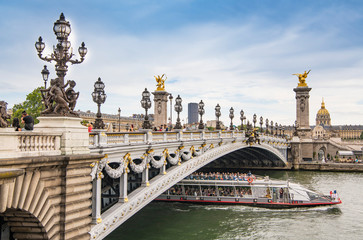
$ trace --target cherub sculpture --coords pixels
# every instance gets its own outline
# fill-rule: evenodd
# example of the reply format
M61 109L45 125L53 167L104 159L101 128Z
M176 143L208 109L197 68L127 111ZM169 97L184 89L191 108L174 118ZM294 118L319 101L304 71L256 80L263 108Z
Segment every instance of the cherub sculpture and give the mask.
M298 87L307 87L307 85L305 79L306 79L308 74L309 74L311 70L307 71L309 72L305 71L304 72L303 74L293 74L291 75L295 75L297 76L299 80Z
M167 78L165 74L162 74L162 76L158 75L157 78L155 75L154 78L156 79L157 83L156 85L157 87L156 91L165 91L165 81ZM165 76L165 79L162 78Z

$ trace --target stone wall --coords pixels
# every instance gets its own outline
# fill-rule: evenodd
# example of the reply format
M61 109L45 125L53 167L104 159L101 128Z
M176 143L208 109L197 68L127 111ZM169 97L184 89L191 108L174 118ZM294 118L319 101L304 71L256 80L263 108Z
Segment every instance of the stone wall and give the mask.
M90 237L88 233L91 228L91 211L92 181L90 173L91 169L90 164L99 160L103 156L98 154L80 154L78 155L29 157L0 159L0 165L4 168L19 169L25 171L11 181L0 181L0 202L0 206L5 206L0 209L0 215L8 226L13 237L17 239L89 239Z

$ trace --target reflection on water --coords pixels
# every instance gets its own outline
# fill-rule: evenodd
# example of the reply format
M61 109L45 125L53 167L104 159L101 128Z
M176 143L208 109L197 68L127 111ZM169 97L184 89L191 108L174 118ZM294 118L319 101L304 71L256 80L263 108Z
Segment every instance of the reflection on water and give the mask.
M153 239L157 240L170 239L176 240L187 239L276 239L362 239L363 233L363 173L355 173L313 172L301 171L297 172L275 171L255 171L259 175L268 175L273 178L284 179L301 184L313 190L327 194L332 190L337 190L343 203L337 206L327 207L280 209L270 209L233 205L224 206L216 205L192 205L180 203L151 203L112 233L105 239Z

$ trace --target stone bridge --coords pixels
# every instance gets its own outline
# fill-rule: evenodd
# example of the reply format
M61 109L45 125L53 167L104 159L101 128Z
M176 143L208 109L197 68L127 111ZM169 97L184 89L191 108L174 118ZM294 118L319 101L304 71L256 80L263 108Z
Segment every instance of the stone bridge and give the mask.
M291 163L287 159L288 142L284 138L260 134L260 143L247 144L243 132L234 131L168 132L132 132L106 133L101 131L89 134L86 128L79 125L79 119L65 118L42 119L33 132L16 132L5 129L0 130L0 140L2 144L0 151L0 213L1 239L102 239L164 191L188 175L210 163L218 161L222 164L237 163L239 158L246 167L247 165L289 168Z
M91 152L95 153L106 154L105 158L93 166L92 175L94 183L93 194L93 221L94 225L90 231L91 239L102 239L159 195L178 182L195 171L216 160L227 161L249 161L256 166L262 166L286 168L290 167L287 157L288 144L285 138L261 135L259 144L247 144L243 132L224 131L226 132L201 132L156 132L134 133L91 134Z

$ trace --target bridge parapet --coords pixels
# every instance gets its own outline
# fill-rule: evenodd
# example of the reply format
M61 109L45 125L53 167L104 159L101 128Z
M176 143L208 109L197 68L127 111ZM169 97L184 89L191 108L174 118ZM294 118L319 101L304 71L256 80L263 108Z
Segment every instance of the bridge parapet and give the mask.
M90 138L89 142L90 146L110 145L123 144L147 143L181 141L196 140L212 139L227 138L242 137L244 134L244 132L229 131L187 131L185 132L181 131L161 132L147 131L142 131L138 132L116 132L118 133L94 132L90 133Z
M2 130L0 133L0 141L2 145L0 149L0 158L9 157L39 156L60 155L61 153L60 141L62 133L29 132L31 131L16 132L12 129L8 129L13 131L6 131Z

